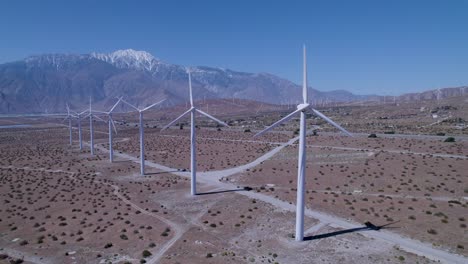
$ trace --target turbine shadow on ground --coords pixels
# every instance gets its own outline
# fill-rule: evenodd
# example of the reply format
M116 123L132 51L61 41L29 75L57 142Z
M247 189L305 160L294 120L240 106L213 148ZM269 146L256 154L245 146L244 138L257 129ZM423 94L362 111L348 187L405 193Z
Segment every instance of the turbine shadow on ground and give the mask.
M388 227L388 226L398 222L400 221L396 221L391 223L379 226L375 226L375 225L369 222L365 222L365 226L361 227L354 228L336 231L328 233L304 237L304 241L308 241L321 239L340 235L348 233L350 233L362 231L378 231L382 229L400 228L398 227Z
M199 195L204 195L217 194L231 192L245 191L249 191L249 189L245 188L237 188L239 189L224 190L208 192L203 192L196 194Z
M130 162L134 162L131 160L114 160L113 163L119 163Z
M162 174L169 174L174 172L178 172L178 170L173 170L171 171L167 171L153 172L147 173L149 172L145 172L145 176L148 176Z

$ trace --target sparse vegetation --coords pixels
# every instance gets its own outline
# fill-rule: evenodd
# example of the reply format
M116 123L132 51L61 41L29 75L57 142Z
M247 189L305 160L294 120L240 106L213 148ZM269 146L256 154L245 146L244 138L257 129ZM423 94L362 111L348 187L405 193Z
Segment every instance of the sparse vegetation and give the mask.
M152 253L150 251L146 250L145 249L142 253L142 255L145 259L146 258L152 255Z
M453 137L448 137L443 141L446 142L455 142L455 138Z

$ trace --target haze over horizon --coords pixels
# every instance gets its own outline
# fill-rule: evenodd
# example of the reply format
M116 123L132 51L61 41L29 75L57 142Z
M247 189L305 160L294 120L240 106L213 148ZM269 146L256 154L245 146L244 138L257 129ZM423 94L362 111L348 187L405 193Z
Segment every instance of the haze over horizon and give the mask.
M165 62L182 65L219 67L248 72L268 72L301 84L301 47L304 42L308 46L309 85L323 91L342 89L358 94L371 94L392 95L438 88L468 85L468 36L466 32L468 1L395 1L389 2L360 0L351 2L343 1L296 1L292 2L238 1L232 3L213 1L144 1L136 3L128 1L83 1L72 3L63 3L59 1L44 1L38 2L18 1L0 4L0 33L5 41L0 42L0 63L20 60L31 55L50 53L75 53L108 52L129 48L146 51Z

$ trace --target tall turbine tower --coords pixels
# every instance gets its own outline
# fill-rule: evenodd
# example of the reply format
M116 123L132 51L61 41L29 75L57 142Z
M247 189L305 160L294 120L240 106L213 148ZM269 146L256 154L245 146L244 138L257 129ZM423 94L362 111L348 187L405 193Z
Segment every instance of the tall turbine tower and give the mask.
M94 155L94 136L93 123L92 100L90 95L89 102L89 113L90 131L90 149L91 155Z
M82 138L81 120L81 113L77 115L78 126L79 140L79 147L81 151L83 149ZM81 112L84 113L86 112Z
M87 110L82 111L84 112L78 113L71 110L69 110L69 111L74 113L74 117L78 118L77 119L78 127L79 147L81 151L83 149L82 138L81 120L83 115L87 112L89 111ZM68 105L67 106L68 108Z
M112 117L112 113L120 102L121 102L122 98L118 98L118 100L112 107L108 112L96 111L97 112L105 114L108 116L108 121L109 147L109 157L111 164L113 161L113 156L114 158L113 151L113 130L114 130L116 134L117 132L114 121Z
M91 97L90 96L89 103L89 108L87 117L89 117L90 127L90 149L91 155L94 155L94 134L93 121L93 117L94 117L99 120L105 122L104 120L93 114ZM81 148L81 138L80 140L80 150ZM95 110L94 112L96 112ZM80 125L81 127L81 124Z
M143 112L161 103L167 99L164 99L145 108L141 109L140 109L133 105L122 99L121 100L122 102L133 108L137 111L139 112L139 123L140 143L140 172L142 176L145 175L145 164L144 143L144 136L143 117Z
M437 101L441 101L440 100L442 96L442 92L440 88L436 90L436 97Z
M191 137L190 135L191 143L191 153L190 151L191 157L190 167L191 173L191 195L197 195L196 184L196 140L195 117L195 113L197 112L222 125L227 126L227 124L204 112L194 107L193 100L191 80L191 76L190 71L188 71L189 87L189 92L191 108L178 117L163 128L162 131L174 124L190 112L191 122Z
M308 103L307 84L306 49L304 44L303 51L303 89L302 93L303 97L303 103L298 105L296 110L257 134L254 137L261 135L288 120L298 113L300 113L300 124L299 147L298 166L298 170L296 214L296 228L295 237L296 241L302 241L304 237L304 212L305 206L304 202L305 198L305 183L306 161L306 111L309 107L312 111L312 112L343 132L348 135L352 136L350 133L320 112L317 110L312 108Z
M72 119L73 115L70 113L70 109L68 103L66 103L67 115L66 119L68 119L69 127L69 145L72 146Z

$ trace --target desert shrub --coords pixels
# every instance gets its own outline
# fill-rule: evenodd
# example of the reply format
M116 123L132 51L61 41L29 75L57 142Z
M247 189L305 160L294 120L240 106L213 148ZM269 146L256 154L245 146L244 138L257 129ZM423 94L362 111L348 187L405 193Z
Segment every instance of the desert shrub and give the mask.
M151 252L147 251L149 250L145 250L142 252L142 256L145 258L146 258L152 255Z
M206 258L212 258L213 257L212 253L207 253Z
M246 129L245 128L244 133L250 133L252 131L250 129Z
M428 233L434 235L438 234L437 233L437 231L433 229L431 229L427 230Z
M374 133L373 133L369 135L368 138L377 138L377 135Z
M448 137L443 141L446 142L455 142L455 138L453 137Z
M112 243L108 243L103 247L105 248L109 248L113 246L113 244Z
M128 238L125 234L121 234L120 237L122 240L128 240Z
M441 132L436 133L437 136L445 136L445 133Z
M10 263L13 264L20 264L24 262L23 259L16 259L14 260L10 260Z
M384 134L395 134L395 131L385 131Z

